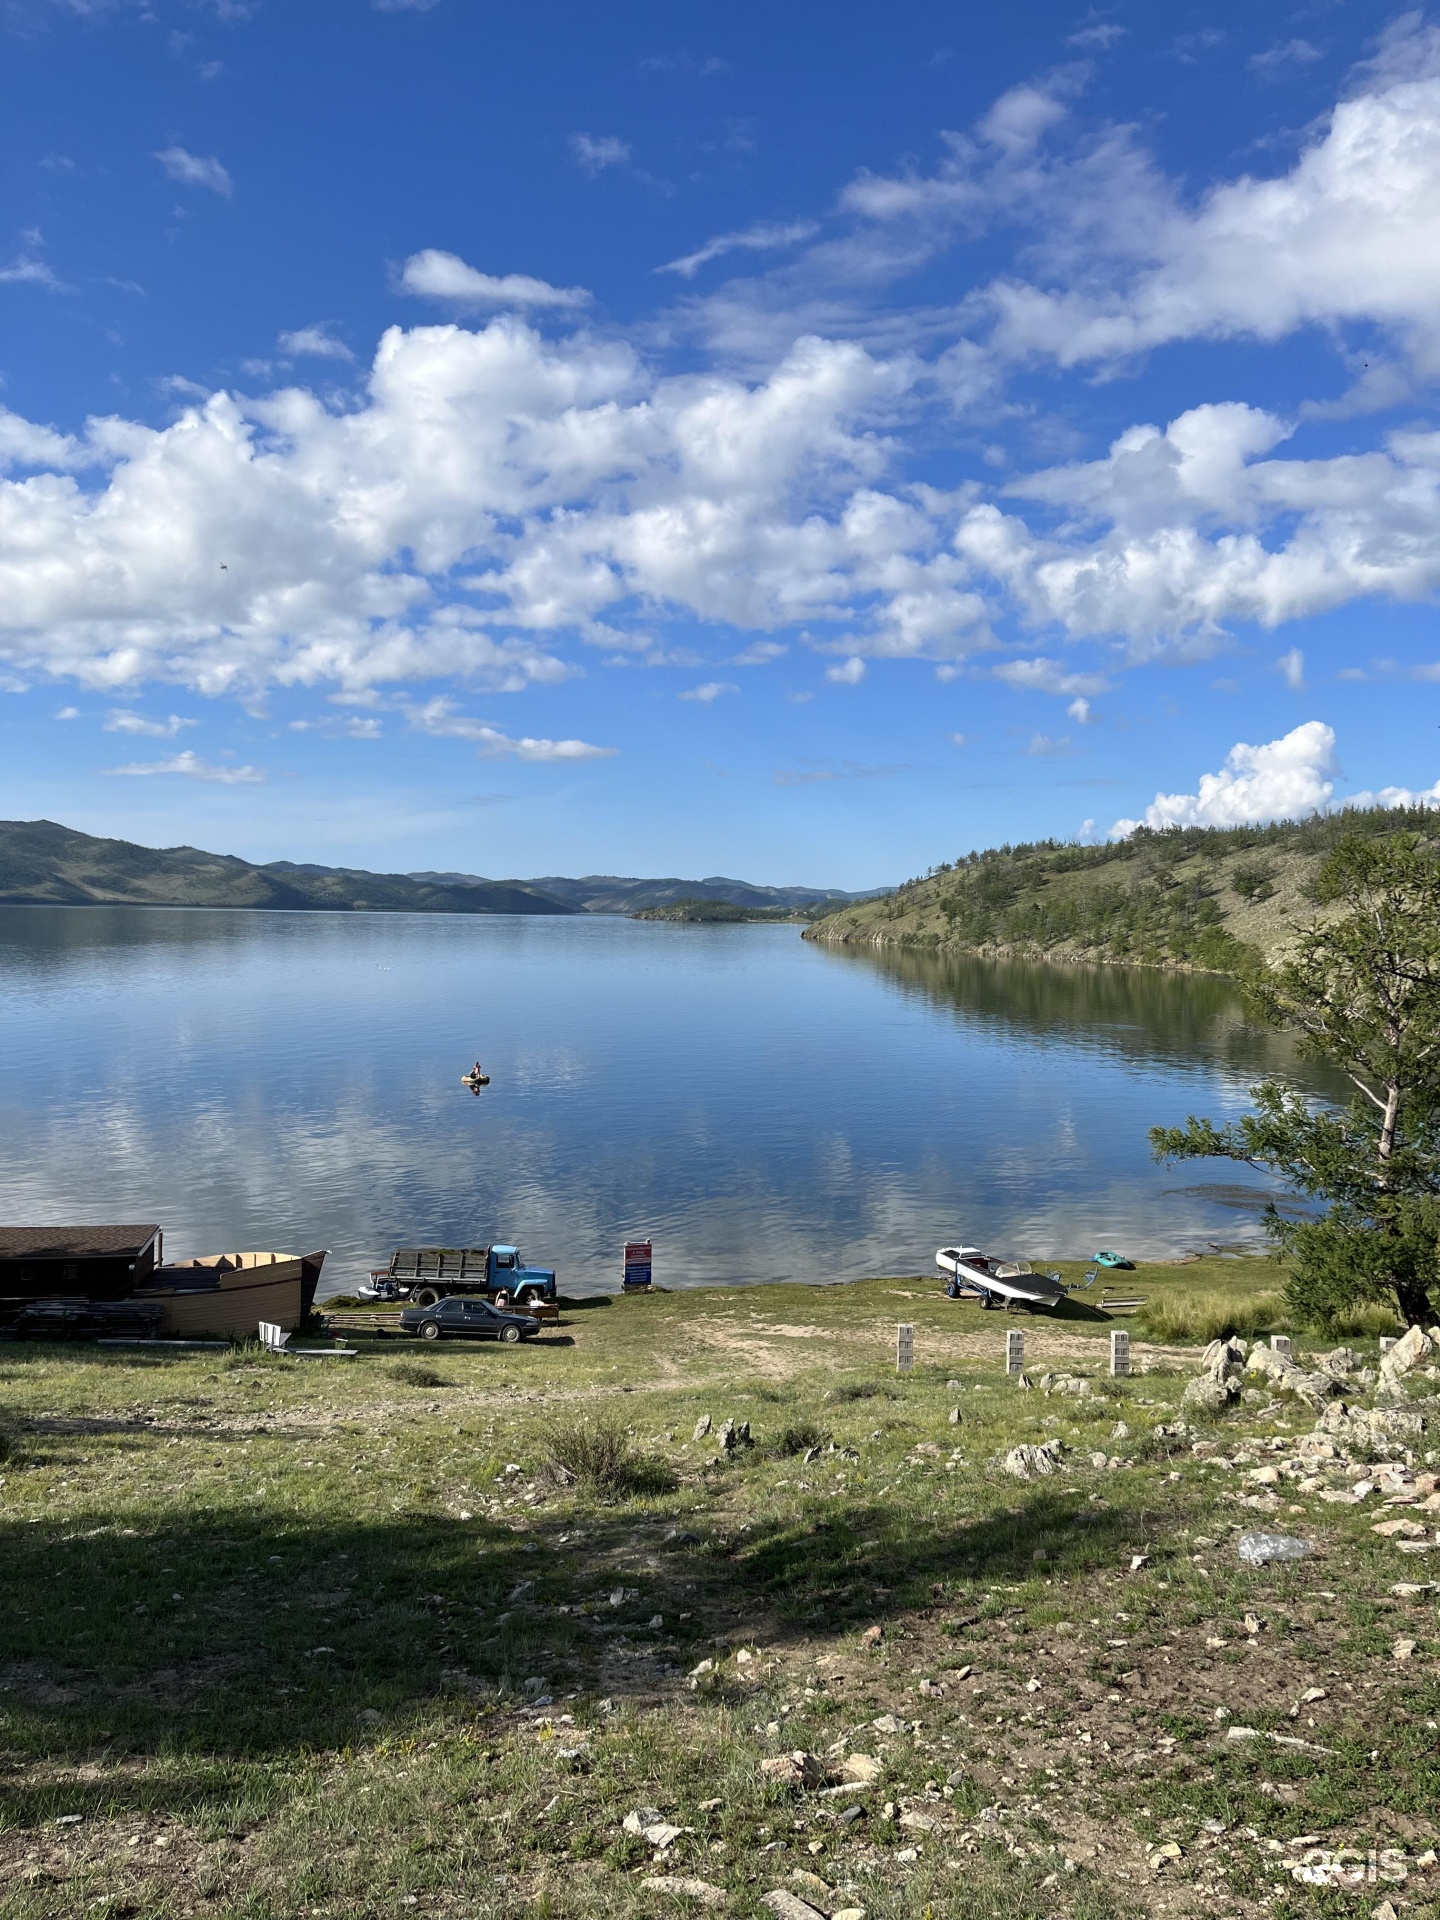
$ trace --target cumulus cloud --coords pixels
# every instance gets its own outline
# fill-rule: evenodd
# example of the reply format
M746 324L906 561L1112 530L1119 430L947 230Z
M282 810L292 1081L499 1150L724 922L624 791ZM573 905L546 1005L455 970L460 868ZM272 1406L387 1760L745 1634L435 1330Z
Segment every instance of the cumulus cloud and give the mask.
M163 720L153 719L130 710L110 710L104 722L104 730L158 738L172 738L183 729L197 725L197 721L172 714Z
M1306 686L1305 675L1305 659L1303 651L1298 647L1292 647L1279 657L1274 665L1291 691L1304 691Z
M630 144L615 136L594 136L583 131L571 134L569 144L576 158L588 172L597 173L611 166L624 163L630 159Z
M216 158L193 155L177 144L155 154L168 178L182 185L200 187L227 197L233 193L233 181L226 168Z
M1017 659L1005 662L991 669L993 676L1016 690L1028 690L1060 695L1091 695L1108 690L1110 683L1103 674L1068 671L1055 661L1044 657Z
M1110 831L1113 838L1125 837L1142 824L1158 829L1176 826L1232 827L1310 815L1327 808L1333 794L1337 768L1334 730L1326 724L1315 720L1303 723L1284 736L1265 745L1236 744L1227 754L1223 770L1201 776L1196 794L1159 794L1140 820L1119 820Z
M1005 492L1066 512L1062 533L1036 534L1024 518L988 501L967 511L956 533L956 547L976 569L1001 584L1036 623L1056 622L1073 636L1120 634L1129 639L1131 658L1149 658L1188 636L1190 653L1203 653L1233 619L1273 627L1368 596L1415 601L1440 586L1440 435L1421 430L1391 433L1383 450L1310 459L1263 458L1291 435L1288 424L1261 410L1233 402L1196 406L1162 429L1151 424L1126 430L1101 460L1052 469L1011 481Z
M858 685L865 677L867 669L864 659L857 656L851 656L842 663L826 668L825 677L828 682L839 685L852 686Z
M175 775L202 782L226 785L256 784L265 782L265 772L253 766L227 767L207 763L192 751L186 749L167 760L148 763L137 763L106 769L112 775L141 777Z
M1390 786L1374 791L1359 791L1342 802L1344 808L1360 809L1376 807L1395 808L1440 808L1440 779L1431 789L1417 790L1396 786Z
M278 337L278 351L288 357L308 357L331 358L353 363L354 353L344 342L336 338L323 323L312 326L281 333Z
M654 269L658 273L674 273L686 279L693 278L699 269L713 260L736 251L772 251L790 248L812 237L819 229L814 221L796 221L787 223L767 222L715 237L696 250Z
M617 749L594 745L578 739L554 740L539 738L513 738L492 726L456 712L451 701L443 696L409 709L407 716L411 726L434 736L456 738L475 742L484 758L511 757L530 762L569 762L612 757Z
M573 310L589 303L591 295L582 288L557 288L540 279L521 274L491 275L477 270L452 253L433 248L420 251L405 261L399 280L401 291L467 309L542 308Z
M681 700L710 704L727 695L737 694L741 691L736 684L714 681L710 681L682 691L678 696Z

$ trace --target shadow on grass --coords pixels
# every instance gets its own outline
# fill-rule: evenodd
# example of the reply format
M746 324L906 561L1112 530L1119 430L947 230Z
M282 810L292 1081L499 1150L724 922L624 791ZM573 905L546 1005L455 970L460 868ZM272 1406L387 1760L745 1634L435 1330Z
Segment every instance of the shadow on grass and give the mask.
M765 1522L729 1539L696 1537L658 1505L609 1510L540 1509L519 1533L503 1523L412 1513L378 1515L360 1485L349 1518L286 1516L231 1507L127 1532L73 1532L56 1524L0 1524L0 1741L19 1770L0 1782L0 1821L30 1825L62 1814L233 1803L240 1776L446 1718L475 1724L483 1707L597 1689L654 1698L680 1689L685 1669L719 1629L763 1620L780 1643L944 1600L963 1616L987 1583L1027 1581L1044 1551L1045 1571L1080 1577L1149 1542L1132 1513L1080 1508L1063 1491L1028 1490L1015 1506L968 1525L859 1498L804 1522ZM47 1770L103 1758L109 1763L97 1781L47 1778ZM634 1548L643 1542L652 1557L644 1575L634 1575ZM158 1773L120 1764L128 1757L158 1763Z

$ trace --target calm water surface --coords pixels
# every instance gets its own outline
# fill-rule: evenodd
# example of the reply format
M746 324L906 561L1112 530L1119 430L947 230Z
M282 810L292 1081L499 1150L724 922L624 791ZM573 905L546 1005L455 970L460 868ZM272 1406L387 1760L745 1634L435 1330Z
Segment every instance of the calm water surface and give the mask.
M0 908L0 1219L9 1222L159 1221L172 1257L229 1248L332 1249L325 1290L351 1286L396 1245L512 1239L579 1289L615 1285L625 1237L654 1238L657 1279L671 1285L928 1271L936 1246L959 1236L1035 1257L1089 1254L1102 1245L1153 1258L1210 1243L1257 1244L1262 1183L1228 1167L1159 1169L1148 1158L1146 1127L1199 1111L1222 1119L1243 1109L1248 1084L1272 1068L1321 1089L1280 1038L1246 1029L1228 987L1209 979L901 956L889 960L812 947L790 926L682 927L605 918L460 918L110 909ZM458 1080L478 1054L494 1081L477 1099Z

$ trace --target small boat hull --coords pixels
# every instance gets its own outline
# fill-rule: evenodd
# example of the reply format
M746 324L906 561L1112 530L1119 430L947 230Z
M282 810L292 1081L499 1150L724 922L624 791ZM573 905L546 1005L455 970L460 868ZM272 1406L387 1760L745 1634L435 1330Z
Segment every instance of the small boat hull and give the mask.
M1067 1296L1064 1284L1049 1274L1030 1271L1028 1263L995 1260L972 1247L950 1247L937 1250L936 1263L943 1272L949 1273L960 1286L986 1300L1042 1308L1054 1307Z
M462 1077L460 1082L473 1090L490 1084L490 1076L483 1074L479 1075L468 1074Z
M162 1306L161 1335L168 1338L197 1338L254 1339L262 1320L290 1332L299 1327L311 1311L325 1255L324 1250L304 1256L262 1252L209 1256L157 1269L152 1283L139 1298Z

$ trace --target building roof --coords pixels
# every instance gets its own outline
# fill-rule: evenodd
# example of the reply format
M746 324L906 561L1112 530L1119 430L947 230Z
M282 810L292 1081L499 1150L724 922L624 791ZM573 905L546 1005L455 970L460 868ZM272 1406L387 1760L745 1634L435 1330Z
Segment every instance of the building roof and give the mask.
M41 1259L74 1260L84 1258L136 1258L161 1230L155 1224L116 1224L87 1226L68 1225L0 1227L0 1259Z

